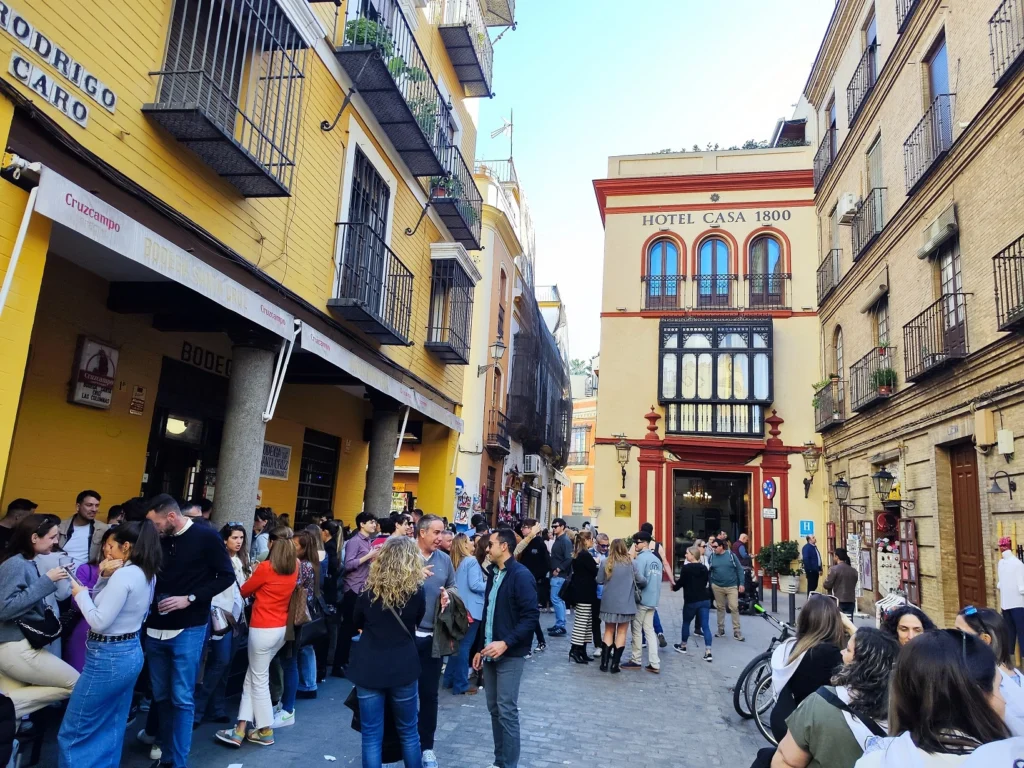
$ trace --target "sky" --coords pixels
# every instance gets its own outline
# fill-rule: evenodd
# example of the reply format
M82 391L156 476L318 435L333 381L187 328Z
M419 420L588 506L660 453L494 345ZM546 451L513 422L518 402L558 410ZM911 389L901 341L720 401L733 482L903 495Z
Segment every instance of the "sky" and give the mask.
M489 137L514 110L514 156L519 178L529 200L537 233L537 285L557 284L567 309L571 358L588 358L599 352L603 229L591 182L607 175L607 157L718 143L723 147L769 138L778 118L790 116L803 88L835 5L835 0L517 0L517 29L507 31L495 45L493 99L481 99L477 159L500 159L509 157L509 137Z

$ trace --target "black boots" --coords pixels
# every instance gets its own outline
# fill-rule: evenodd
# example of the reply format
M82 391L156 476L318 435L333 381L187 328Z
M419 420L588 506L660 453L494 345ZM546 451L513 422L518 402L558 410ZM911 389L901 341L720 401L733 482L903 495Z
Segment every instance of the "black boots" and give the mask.
M621 658L625 649L624 647L616 647L613 652L610 670L611 673L620 673L620 664Z
M589 659L585 652L585 646L577 645L571 645L569 656L569 660L579 664L588 664L590 660Z
M607 672L609 668L609 664L612 653L612 648L607 645L602 645L601 652L600 671Z

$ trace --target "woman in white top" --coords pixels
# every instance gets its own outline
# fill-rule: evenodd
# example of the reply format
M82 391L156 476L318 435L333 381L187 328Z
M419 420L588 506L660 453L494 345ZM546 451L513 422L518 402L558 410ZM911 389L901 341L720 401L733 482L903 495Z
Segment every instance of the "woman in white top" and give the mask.
M1016 737L1024 737L1024 675L1013 666L1009 629L1004 618L995 610L968 606L962 610L955 620L955 627L961 630L980 637L992 650L997 660L999 676L999 692L1005 703L1004 719L1012 735Z
M90 629L86 649L86 660L78 685L72 695L58 735L60 768L115 768L120 765L123 741L134 685L143 665L143 655L139 635L152 603L156 576L161 564L162 552L157 531L151 522L146 520L119 525L112 537L114 562L101 564L101 572L114 572L97 583L94 598L87 587L76 583L71 592Z

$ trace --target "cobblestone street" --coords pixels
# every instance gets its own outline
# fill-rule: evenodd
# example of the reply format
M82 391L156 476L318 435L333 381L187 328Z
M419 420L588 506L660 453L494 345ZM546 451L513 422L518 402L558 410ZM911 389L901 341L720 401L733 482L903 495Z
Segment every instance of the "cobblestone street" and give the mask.
M664 590L659 611L670 646L662 650L662 672L658 677L642 670L612 675L600 673L595 663L587 666L568 663L569 638L551 638L546 652L535 654L524 675L520 699L524 768L550 768L554 766L628 766L632 768L664 768L747 765L757 748L764 745L752 722L742 720L733 712L731 686L748 659L768 646L772 627L758 618L742 617L746 643L734 641L727 621L728 638L715 640L713 665L702 661L703 644L690 641L691 653L685 656L675 653L671 645L679 639L683 595ZM350 713L342 704L350 688L348 681L331 678L321 686L318 700L298 702L296 726L277 731L275 745L267 749L248 744L235 752L213 741L214 725L204 725L195 731L190 768L322 766L359 766L359 735L350 729ZM436 749L442 768L485 768L493 760L490 726L484 695L455 697L442 690ZM145 768L147 751L134 740L135 727L126 740L123 767ZM545 629L553 623L553 614L541 614Z

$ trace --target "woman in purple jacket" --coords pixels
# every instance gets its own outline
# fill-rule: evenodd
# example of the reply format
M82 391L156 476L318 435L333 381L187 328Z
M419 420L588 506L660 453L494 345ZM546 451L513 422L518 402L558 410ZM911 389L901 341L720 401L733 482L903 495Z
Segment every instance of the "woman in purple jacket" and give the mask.
M91 592L102 575L108 576L124 564L121 560L115 559L111 549L110 538L117 528L111 527L103 533L100 551L102 560L80 565L75 572L77 579ZM85 663L87 638L90 626L82 618L76 606L75 610L77 618L75 625L63 646L64 661L81 673Z

